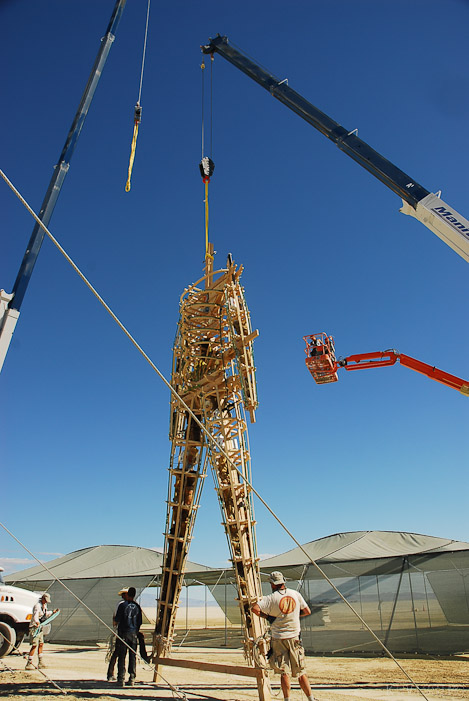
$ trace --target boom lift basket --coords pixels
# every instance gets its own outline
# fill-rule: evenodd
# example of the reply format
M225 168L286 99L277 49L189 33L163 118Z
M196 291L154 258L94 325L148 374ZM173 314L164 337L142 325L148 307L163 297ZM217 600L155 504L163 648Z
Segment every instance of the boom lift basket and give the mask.
M338 380L333 337L328 335L324 332L321 332L303 337L306 344L305 352L307 356L305 361L308 369L317 384L322 384L334 382Z

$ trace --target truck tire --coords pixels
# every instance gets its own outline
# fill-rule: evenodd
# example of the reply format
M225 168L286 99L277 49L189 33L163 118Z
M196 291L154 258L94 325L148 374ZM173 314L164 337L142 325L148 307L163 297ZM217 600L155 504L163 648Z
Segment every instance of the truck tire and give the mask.
M24 639L26 634L25 631L20 631L16 630L16 637L15 648L18 649L20 644L22 643Z
M5 656L9 654L14 649L16 641L16 635L15 630L6 623L0 621L0 658Z

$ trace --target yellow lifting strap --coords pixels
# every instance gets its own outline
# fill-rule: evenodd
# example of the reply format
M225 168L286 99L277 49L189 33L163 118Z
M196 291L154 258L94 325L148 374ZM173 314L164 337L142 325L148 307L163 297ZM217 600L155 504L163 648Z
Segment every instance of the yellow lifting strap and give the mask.
M208 193L208 187L209 181L208 178L205 182L205 261L207 262L208 258L213 260L213 256L209 252L209 216Z
M213 259L209 249L209 213L208 190L208 186L215 167L213 161L208 157L203 157L199 165L200 173L202 177L205 188L205 260L206 264L209 259Z
M143 46L139 92L137 102L135 106L134 121L134 126L129 163L127 180L125 188L125 192L129 192L131 188L131 178L135 156L137 139L139 127L141 121L142 109L140 102L142 90L143 77L145 61L146 50L148 31L150 7L150 0L147 3L147 7L144 42Z
M141 121L141 117L142 109L138 102L135 107L134 127L132 140L131 145L131 149L128 170L128 176L125 188L125 192L129 192L131 188L131 178L132 172L135 156L136 147L139 125Z

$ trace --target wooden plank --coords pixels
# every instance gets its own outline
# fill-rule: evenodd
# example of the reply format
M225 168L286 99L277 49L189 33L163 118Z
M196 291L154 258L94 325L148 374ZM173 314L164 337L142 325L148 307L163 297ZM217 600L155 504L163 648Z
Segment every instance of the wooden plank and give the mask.
M240 676L251 677L261 679L265 673L263 669L238 665L223 664L217 663L212 663L182 659L160 657L156 657L152 659L155 666L163 665L167 666L178 667L193 669L199 669L205 671L209 671Z

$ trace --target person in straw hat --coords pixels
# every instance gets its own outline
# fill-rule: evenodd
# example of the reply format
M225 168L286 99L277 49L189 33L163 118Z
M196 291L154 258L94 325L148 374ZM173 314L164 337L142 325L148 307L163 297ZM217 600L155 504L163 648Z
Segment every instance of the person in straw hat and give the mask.
M114 633L110 639L110 648L106 659L107 661L109 656L109 662L107 672L107 681L112 682L117 681L114 672L115 667L118 657L118 649L116 649L116 639ZM119 596L121 596L123 601L125 601L128 593L128 588L122 588L118 593ZM117 624L115 616L117 612L117 608L113 618L113 627L117 632Z
M298 677L299 684L309 701L314 701L309 680L305 672L305 657L304 650L300 637L301 633L300 618L311 614L311 610L300 593L294 590L286 588L285 579L282 573L274 570L269 577L272 593L264 597L251 607L252 612L257 616L268 619L271 624L271 643L272 653L269 660L270 665L276 674L281 674L281 687L285 701L290 701L291 677Z

